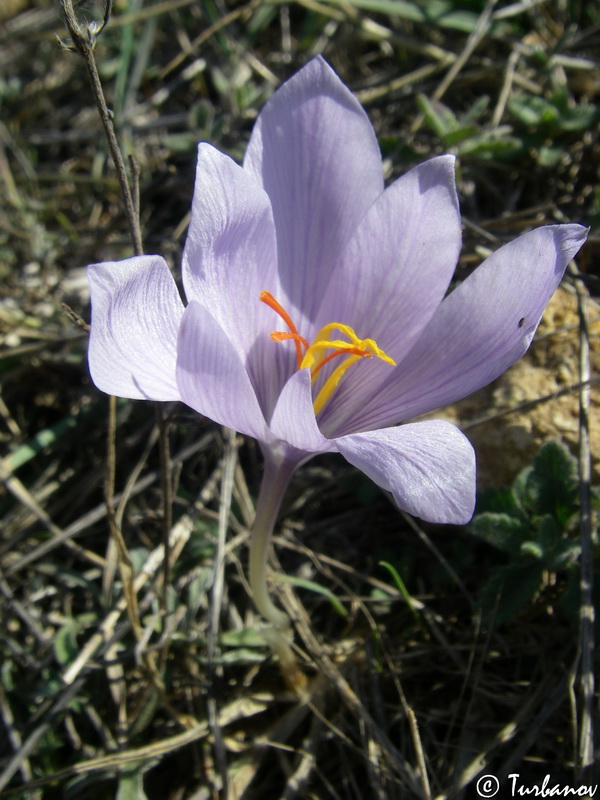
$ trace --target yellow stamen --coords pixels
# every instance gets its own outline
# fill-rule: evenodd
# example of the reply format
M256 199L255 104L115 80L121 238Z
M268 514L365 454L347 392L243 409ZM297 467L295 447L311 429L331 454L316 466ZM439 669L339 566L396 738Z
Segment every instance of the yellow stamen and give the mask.
M316 415L320 412L335 390L347 369L361 358L377 357L395 367L395 361L382 350L373 339L360 339L350 326L335 322L327 324L319 331L312 345L299 334L293 322L288 314L269 292L263 291L260 295L260 300L268 305L282 318L289 328L289 332L275 331L269 334L274 341L295 341L298 369L309 368L313 382L321 369L334 358L344 356L344 361L325 380L313 403ZM347 340L330 338L335 331L344 336Z
M319 362L311 371L311 378L314 379L319 371L323 366L334 358L341 355L347 356L352 354L361 357L372 357L371 353L362 351L357 348L351 347L347 349L338 349L328 355Z
M316 416L321 411L333 393L347 369L354 363L359 360L361 356L350 356L347 360L336 368L326 381L318 393L313 403Z

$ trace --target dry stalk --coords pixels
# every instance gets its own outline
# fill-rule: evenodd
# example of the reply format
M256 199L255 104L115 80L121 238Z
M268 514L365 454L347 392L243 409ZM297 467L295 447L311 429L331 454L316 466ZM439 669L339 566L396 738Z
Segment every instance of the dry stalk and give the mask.
M594 628L595 614L593 602L594 557L591 503L591 460L589 423L590 401L590 355L589 330L586 307L588 295L575 267L571 266L570 270L576 289L580 325L579 348L579 376L581 387L579 393L579 442L578 455L580 518L581 552L579 653L581 658L579 687L581 700L581 714L579 724L579 738L577 758L577 765L583 779L594 763L594 693L595 689L594 666Z
M79 25L71 0L61 0L65 21L72 43L72 48L83 58L88 74L94 98L106 136L110 154L116 170L134 249L136 256L143 253L142 237L134 196L131 190L125 164L116 135L112 115L107 104L95 61L94 48L97 38L107 25L110 17L112 0L106 0L104 18L100 27L89 24Z

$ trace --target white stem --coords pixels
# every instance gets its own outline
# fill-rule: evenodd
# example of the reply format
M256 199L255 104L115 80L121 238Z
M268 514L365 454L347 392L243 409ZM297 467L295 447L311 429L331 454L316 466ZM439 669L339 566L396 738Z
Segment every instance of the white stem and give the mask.
M266 568L269 545L284 495L293 473L298 465L298 461L283 459L265 449L265 469L257 503L255 519L250 542L249 571L249 581L253 599L260 614L278 630L284 630L290 627L289 616L274 605L268 593Z

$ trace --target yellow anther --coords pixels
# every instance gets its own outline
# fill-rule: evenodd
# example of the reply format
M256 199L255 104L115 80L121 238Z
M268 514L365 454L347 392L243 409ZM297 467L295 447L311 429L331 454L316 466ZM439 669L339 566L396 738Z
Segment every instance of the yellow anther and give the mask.
M360 339L350 326L335 322L327 324L319 331L312 345L299 334L293 322L288 314L269 292L263 291L259 298L268 305L282 318L289 328L289 332L274 331L269 335L276 341L294 340L296 348L298 369L309 368L311 372L311 380L315 381L318 374L325 365L336 357L342 356L344 360L325 380L318 392L313 404L316 415L321 411L335 390L347 369L359 359L376 357L395 367L396 362L381 349L373 339ZM347 340L330 338L334 331L346 337ZM302 348L306 351L302 355Z

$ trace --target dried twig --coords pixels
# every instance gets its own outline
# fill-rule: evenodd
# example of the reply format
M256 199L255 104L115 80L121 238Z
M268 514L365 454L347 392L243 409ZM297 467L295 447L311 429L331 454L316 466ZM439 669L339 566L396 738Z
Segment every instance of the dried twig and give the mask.
M594 669L594 623L595 615L593 601L594 555L591 510L591 463L589 421L590 399L590 358L589 331L586 306L588 295L574 265L570 265L570 272L575 284L580 324L579 351L579 377L581 385L579 393L579 441L578 458L581 544L580 609L580 634L579 649L581 661L580 677L581 713L579 728L578 766L581 771L587 771L594 763L594 692L595 688Z
M218 690L220 676L215 664L220 616L223 598L224 582L225 542L228 525L237 459L237 437L234 431L225 429L226 443L219 509L219 518L217 548L214 561L207 646L207 658L209 673L209 682L213 686L207 701L210 726L214 740L215 759L221 780L221 787L224 800L227 800L229 793L228 780L227 757L219 720L217 700L220 694Z
M488 0L479 18L475 28L468 38L464 48L460 54L456 59L441 82L440 82L432 96L432 100L440 100L454 81L457 76L466 64L476 48L481 42L487 33L493 19L492 13L498 0ZM424 120L424 115L420 114L415 119L411 128L411 133L415 133L421 126Z
M94 97L107 140L110 154L116 170L135 253L139 255L143 253L142 237L138 216L136 212L136 203L130 187L125 164L115 132L112 115L107 104L97 68L94 53L95 42L108 23L111 10L111 0L106 1L103 23L99 27L91 23L79 25L73 6L72 0L61 0L62 7L68 31L71 38L73 49L80 54L85 63Z

